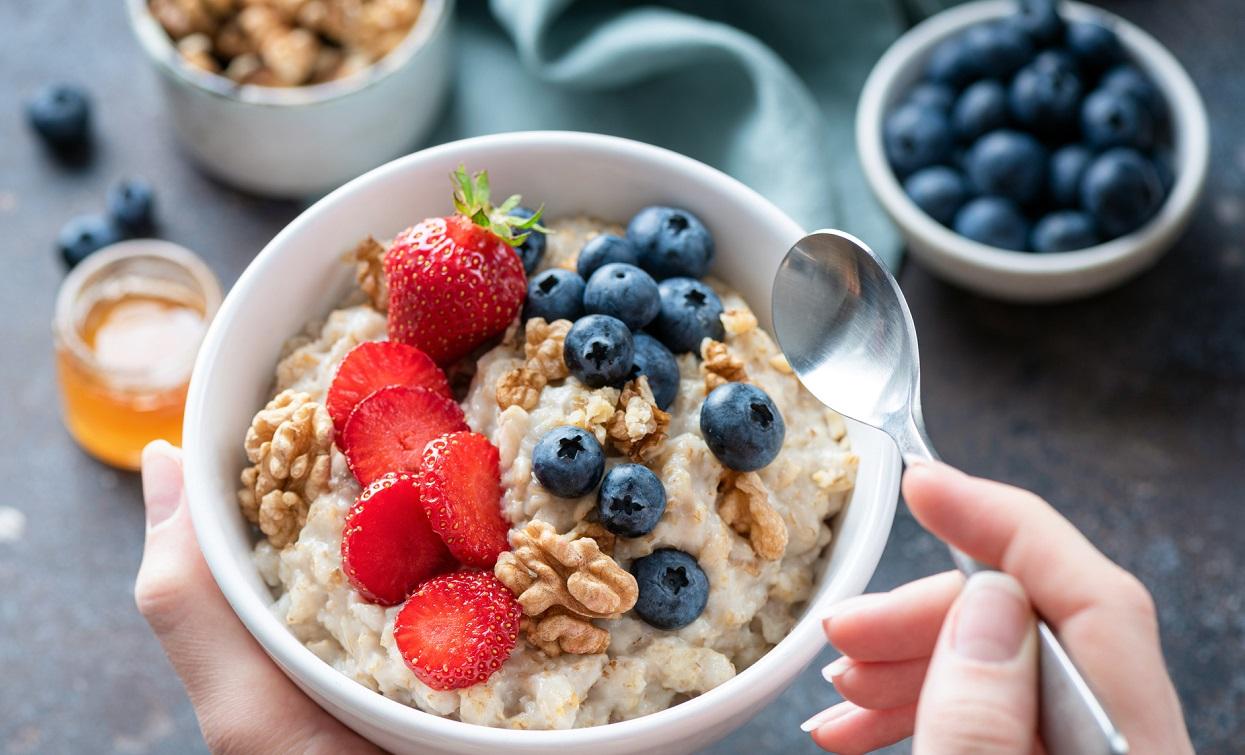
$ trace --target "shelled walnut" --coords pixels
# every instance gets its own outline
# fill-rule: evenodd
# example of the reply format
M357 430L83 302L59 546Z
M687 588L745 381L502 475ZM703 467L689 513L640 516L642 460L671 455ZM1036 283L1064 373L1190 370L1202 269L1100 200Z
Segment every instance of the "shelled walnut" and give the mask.
M608 648L611 636L608 630L595 626L589 620L558 609L552 609L541 616L534 618L523 617L520 626L532 645L540 649L550 657L557 657L563 653L580 655L602 653Z
M609 632L591 624L590 619L615 618L633 607L638 596L638 586L633 576L602 551L594 538L569 533L560 536L548 522L533 521L512 534L513 551L500 554L495 569L495 576L515 594L527 619L525 625L529 641L552 656L559 652L582 653L603 652L609 641Z
M281 548L295 541L304 524L311 501L327 489L330 475L333 426L329 413L323 406L311 400L308 394L287 390L281 392L256 414L246 435L244 445L248 460L253 464L241 473L242 488L238 495L241 510L248 520L256 524L275 547Z
M498 407L504 410L512 406L519 406L527 411L533 410L539 402L540 395L547 382L543 374L526 366L519 366L505 373L499 378L495 388L495 396Z
M527 321L524 331L524 350L528 368L542 373L548 381L562 379L570 375L564 360L564 341L572 325L569 320L558 320L551 322L539 317L534 317Z
M658 407L646 376L641 376L625 384L621 392L614 415L605 424L607 435L617 449L628 456L633 462L644 463L653 458L666 438L671 416Z
M788 541L788 534L785 522L769 501L769 494L759 476L754 472L742 473L726 470L719 485L718 512L724 522L740 535L748 538L754 552L762 559L777 560L784 554Z
M702 361L700 365L700 371L705 383L706 394L728 382L746 382L748 378L743 360L732 352L726 343L707 338L701 344Z
M423 0L147 0L150 11L180 49L189 65L214 73L220 72L238 83L265 86L295 86L328 82L356 73L384 57L405 38L423 10ZM181 43L189 37L195 37L188 46Z
M388 288L384 265L387 248L373 237L369 235L358 243L348 257L349 261L355 263L355 280L359 287L368 297L374 309L385 314L388 309Z

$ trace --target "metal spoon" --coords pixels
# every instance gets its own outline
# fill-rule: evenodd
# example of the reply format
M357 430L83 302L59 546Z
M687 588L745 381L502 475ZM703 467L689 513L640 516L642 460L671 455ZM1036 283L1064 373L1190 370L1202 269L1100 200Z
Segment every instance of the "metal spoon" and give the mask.
M802 384L821 402L844 415L883 430L896 441L906 463L938 458L926 433L920 405L920 373L917 339L910 311L895 280L868 246L847 233L824 229L805 236L788 251L774 280L772 302L773 325L779 343ZM1050 755L1126 755L1129 746L1047 623L1039 620L1040 656L1040 735ZM951 547L952 560L965 575L989 568Z

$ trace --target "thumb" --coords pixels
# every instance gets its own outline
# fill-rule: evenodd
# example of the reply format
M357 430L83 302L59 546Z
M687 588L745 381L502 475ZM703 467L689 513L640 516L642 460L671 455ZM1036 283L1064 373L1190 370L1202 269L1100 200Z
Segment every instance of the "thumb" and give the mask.
M971 576L942 628L921 693L916 720L913 751L918 755L942 755L946 753L985 755L1029 755L1035 750L1037 706L1037 644L1034 615L1024 590L1014 577L992 570Z

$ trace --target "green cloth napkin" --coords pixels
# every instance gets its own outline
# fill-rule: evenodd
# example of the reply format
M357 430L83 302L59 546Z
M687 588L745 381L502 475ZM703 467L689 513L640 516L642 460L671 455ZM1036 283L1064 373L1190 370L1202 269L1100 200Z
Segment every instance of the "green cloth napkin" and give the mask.
M434 137L436 141L514 130L567 129L619 135L667 147L722 169L759 191L807 228L838 227L863 238L895 268L901 253L896 232L873 200L861 174L854 147L853 122L856 100L871 66L903 28L911 4L881 0L686 0L644 6L613 0L491 0L490 5L464 0L458 8L457 83L446 117Z

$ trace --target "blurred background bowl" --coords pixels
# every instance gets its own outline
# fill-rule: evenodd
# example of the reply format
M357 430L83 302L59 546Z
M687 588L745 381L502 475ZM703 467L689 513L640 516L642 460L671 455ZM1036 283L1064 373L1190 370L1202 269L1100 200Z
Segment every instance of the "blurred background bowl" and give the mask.
M899 228L912 256L936 275L977 293L1016 302L1049 302L1088 296L1116 285L1150 267L1177 240L1189 222L1206 182L1210 141L1207 114L1199 92L1177 59L1150 35L1125 20L1096 7L1076 2L1061 3L1061 12L1070 21L1093 21L1114 28L1133 63L1150 76L1170 108L1172 123L1172 168L1176 179L1158 213L1141 228L1129 234L1083 250L1044 254L1003 250L966 239L927 215L908 197L886 158L882 138L882 120L919 80L926 60L939 43L977 24L1011 15L1018 8L1014 0L981 0L945 10L913 28L893 44L875 66L867 80L858 105L856 128L857 145L866 179L883 208Z
M159 73L162 94L183 146L205 171L227 183L259 195L295 198L321 194L413 148L429 134L441 112L451 78L450 31L455 0L426 0L407 37L387 55L360 73L333 82L286 88L239 85L225 77L200 70L185 63L166 31L149 11L147 0L127 0L130 20L140 44Z

